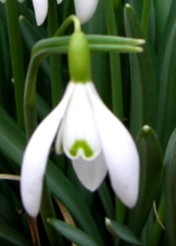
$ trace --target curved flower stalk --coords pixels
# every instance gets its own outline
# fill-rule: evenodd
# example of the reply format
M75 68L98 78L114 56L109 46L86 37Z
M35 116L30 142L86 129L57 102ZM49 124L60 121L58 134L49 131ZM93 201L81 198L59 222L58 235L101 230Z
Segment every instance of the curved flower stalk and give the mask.
M80 32L73 34L69 46L69 67L71 79L67 87L64 95L61 101L51 113L42 121L33 134L26 148L23 159L21 175L21 193L24 206L27 212L34 217L38 214L42 195L43 179L50 150L52 143L56 137L55 145L56 151L59 154L63 152L71 161L78 178L83 185L91 191L95 191L101 184L107 173L109 174L113 190L118 197L129 207L134 207L138 196L139 170L139 159L135 144L127 130L123 125L110 111L104 104L100 98L90 78L90 54L88 44L84 34Z
M82 23L84 23L88 21L93 15L96 9L98 2L98 0L74 0L74 3L76 14ZM46 17L48 10L48 0L32 0L34 8L36 20L38 25L41 25L44 21ZM57 0L57 4L59 4L64 0Z

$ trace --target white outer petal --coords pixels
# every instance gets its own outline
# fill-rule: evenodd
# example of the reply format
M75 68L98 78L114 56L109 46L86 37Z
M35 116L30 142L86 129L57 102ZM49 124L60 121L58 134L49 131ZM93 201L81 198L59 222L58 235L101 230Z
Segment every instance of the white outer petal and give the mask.
M96 9L98 4L98 0L74 0L74 2L76 14L80 20L82 24L83 23L84 23L88 21L93 15Z
M87 89L86 85L88 82L85 84L80 83L74 84L74 88L67 107L62 124L61 129L59 132L56 142L56 145L59 145L60 140L63 144L64 151L68 157L72 159L74 158L78 158L78 156L83 156L81 157L86 158L81 149L77 156L73 157L69 152L75 141L80 140L84 140L90 147L94 151L94 155L90 158L95 158L100 153L101 149L100 141L98 133L98 129L96 128L96 124L91 103Z
M48 10L48 0L32 0L35 13L35 14L37 25L41 25L44 21L46 17Z
M21 193L23 204L26 210L31 217L36 217L39 211L41 200L42 191L43 185L43 179L45 171L50 148L56 134L59 125L64 113L67 104L72 90L72 84L69 85L63 98L59 105L47 116L37 128L34 132L28 144L23 157L22 167L21 174Z
M89 161L91 160L83 160L81 157L72 161L73 167L76 174L81 183L89 190L92 191L94 191L99 187L103 180L107 172L107 168L105 162L103 154L101 153L96 159Z
M59 4L64 0L57 0L57 4Z
M88 87L94 108L94 112L95 114L101 140L103 150L112 185L113 188L117 196L129 207L133 207L137 201L139 184L139 159L136 147L134 142L132 138L129 133L123 125L110 111L103 103L99 97L92 83Z

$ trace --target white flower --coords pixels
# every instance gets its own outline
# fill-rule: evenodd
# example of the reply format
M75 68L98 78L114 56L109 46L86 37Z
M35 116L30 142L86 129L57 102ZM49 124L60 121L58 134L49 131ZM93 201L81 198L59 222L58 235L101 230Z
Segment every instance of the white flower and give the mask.
M138 194L139 172L139 159L136 147L129 133L123 125L109 110L100 99L92 82L81 83L69 82L63 98L56 108L47 116L34 132L26 148L23 159L21 177L21 193L24 206L27 212L34 217L38 215L40 204L43 184L43 180L50 149L53 142L56 136L56 141L55 146L58 153L64 152L68 158L72 160L73 167L80 181L85 187L91 191L96 190L102 182L108 171L112 186L115 193L128 207L133 207L136 202Z
M95 11L98 3L98 0L74 0L74 2L76 14L82 23L84 23L86 22L91 18ZM34 8L36 20L38 25L41 25L44 21L46 17L48 10L48 0L32 0ZM57 0L57 4L59 4L64 0Z
M98 4L98 0L74 0L74 2L76 14L80 20L82 24L88 21L93 15L96 9Z

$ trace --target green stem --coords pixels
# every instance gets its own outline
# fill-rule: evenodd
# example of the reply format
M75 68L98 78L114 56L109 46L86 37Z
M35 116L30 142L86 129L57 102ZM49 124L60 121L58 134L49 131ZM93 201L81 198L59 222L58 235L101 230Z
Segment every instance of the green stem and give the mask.
M23 56L21 39L19 26L18 17L17 1L11 0L6 0L6 11L8 30L9 39L11 58L13 75L14 83L15 94L16 108L17 118L18 124L22 127L24 127L23 108L23 103L24 83L24 75L23 60Z
M149 27L150 19L151 4L151 0L144 0L143 5L142 13L141 22L141 29L143 32L145 39L147 36Z
M52 56L50 59L51 77L51 91L52 105L53 107L57 105L58 102L61 98L62 92L63 94L61 79L61 63L60 56ZM48 21L48 32L49 36L53 36L57 28L58 23L57 22L57 10L56 1L54 0L50 0L49 2Z
M120 66L120 62L119 55L117 54L112 53L111 55L110 53L110 63L111 77L112 97L112 105L114 114L118 116L121 120L123 117L123 109L122 90L121 71ZM116 18L114 12L113 4L113 0L110 1L104 0L104 6L106 17L107 29L108 35L112 35L117 36L118 32L116 24Z
M36 110L35 106L36 104L36 80L38 68L40 61L33 59L31 59L28 70L26 78L25 88L24 99L24 109L25 123L25 127L26 131L27 139L29 139L37 125Z
M32 57L30 61L27 73L25 85L24 98L24 107L25 125L26 133L28 138L30 137L37 125L36 108L36 80L37 76L38 68L42 60L49 55L54 54L61 53L65 52L66 49L62 39L57 41L57 46L58 50L51 47L44 48L44 45L42 41L42 49L39 48L41 47L36 44L37 48L36 50L35 45L33 49L36 52L32 52Z
M74 25L74 32L79 31L81 31L81 25L79 19L78 20L77 16L74 15L70 15L67 19L66 18L60 27L55 34L55 36L59 36L63 34L70 25L72 22Z

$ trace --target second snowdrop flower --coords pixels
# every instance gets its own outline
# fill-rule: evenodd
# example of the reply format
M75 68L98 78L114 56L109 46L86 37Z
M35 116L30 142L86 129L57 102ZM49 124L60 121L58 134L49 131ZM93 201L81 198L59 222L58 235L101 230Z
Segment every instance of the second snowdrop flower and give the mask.
M98 2L98 0L74 0L74 3L76 14L82 23L84 23L88 21L93 15L96 9ZM32 0L34 8L36 20L38 25L41 25L44 21L47 15L48 9L48 1L50 0ZM59 4L64 0L57 0L57 4Z

